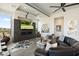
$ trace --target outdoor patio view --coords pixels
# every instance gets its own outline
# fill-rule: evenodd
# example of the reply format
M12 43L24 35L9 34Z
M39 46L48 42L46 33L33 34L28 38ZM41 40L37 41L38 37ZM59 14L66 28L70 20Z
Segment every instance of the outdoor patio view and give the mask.
M1 38L5 35L6 36L10 36L11 31L10 33L11 26L11 22L10 24L11 20L10 22L10 16L8 16L2 13L0 13L0 38Z

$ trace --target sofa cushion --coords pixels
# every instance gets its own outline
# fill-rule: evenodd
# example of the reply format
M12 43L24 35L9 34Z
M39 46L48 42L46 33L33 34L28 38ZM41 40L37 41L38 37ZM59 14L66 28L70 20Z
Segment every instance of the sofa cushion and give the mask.
M43 49L38 48L38 49L35 50L34 55L37 56L47 56L47 51L46 51Z
M79 42L77 42L73 44L72 47L75 48L79 48Z
M58 46L61 47L69 47L69 45L68 45L62 41L58 40L57 39Z
M73 55L74 52L72 48L68 47L69 48L52 48L54 49L51 48L49 49L48 54L50 56L73 56L74 54Z
M65 35L64 42L64 43L69 44L67 45L71 46L75 43L79 41L76 41L76 40L69 37L66 37Z

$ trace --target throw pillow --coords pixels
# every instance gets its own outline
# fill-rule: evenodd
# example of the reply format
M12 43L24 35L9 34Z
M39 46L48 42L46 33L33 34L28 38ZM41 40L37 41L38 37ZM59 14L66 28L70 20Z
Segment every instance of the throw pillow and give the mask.
M50 48L56 48L57 47L57 43L50 44L48 41L45 49L47 52L49 49Z
M64 35L61 35L59 38L60 41L64 41Z
M50 46L53 48L57 48L57 43L54 43Z
M48 42L47 42L45 50L48 51L49 49L50 47L51 49L51 44Z

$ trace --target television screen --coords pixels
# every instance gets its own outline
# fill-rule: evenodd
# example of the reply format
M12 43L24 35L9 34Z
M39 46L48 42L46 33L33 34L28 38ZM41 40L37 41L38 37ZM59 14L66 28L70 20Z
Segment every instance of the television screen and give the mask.
M26 21L21 21L21 29L33 29L33 27L31 23L32 22Z

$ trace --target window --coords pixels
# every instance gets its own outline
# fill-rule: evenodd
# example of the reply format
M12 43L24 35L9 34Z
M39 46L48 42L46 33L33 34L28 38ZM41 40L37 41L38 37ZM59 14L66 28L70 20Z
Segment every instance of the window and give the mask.
M3 32L6 36L10 36L11 26L11 16L10 16L5 13L0 12L0 38L4 37L3 36Z

